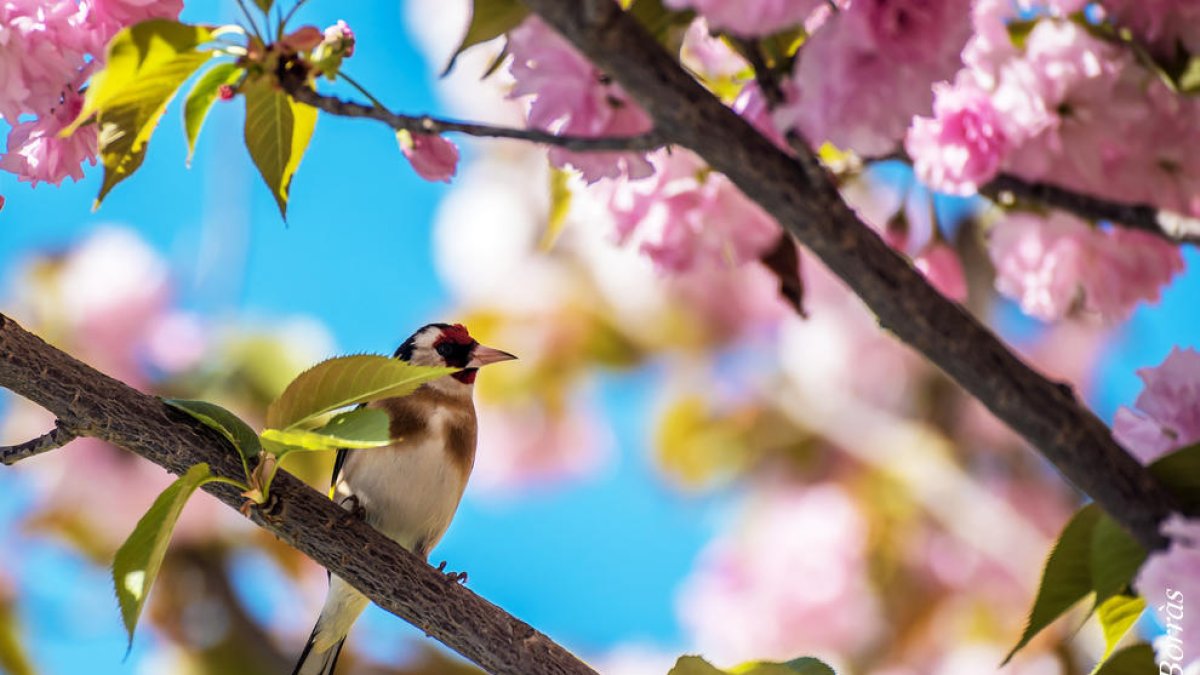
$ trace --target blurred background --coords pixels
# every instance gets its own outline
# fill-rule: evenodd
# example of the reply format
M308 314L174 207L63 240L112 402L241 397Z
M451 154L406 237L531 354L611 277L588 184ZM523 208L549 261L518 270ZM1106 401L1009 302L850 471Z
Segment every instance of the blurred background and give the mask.
M78 183L31 188L0 172L1 309L59 347L147 392L219 402L254 422L293 375L324 356L353 352L388 352L428 321L464 322L481 341L518 354L522 360L486 373L479 383L480 442L477 463L463 506L432 560L469 573L469 587L567 646L607 674L665 673L680 652L700 652L719 665L816 654L846 673L991 673L1016 640L1050 543L1080 499L1051 468L949 381L887 335L844 287L811 258L802 257L807 320L779 300L774 278L758 266L664 275L633 247L616 244L602 189L586 191L569 179L570 202L554 201L544 151L514 143L459 141L465 157L450 185L426 183L403 160L387 127L324 115L295 181L286 225L241 147L241 104L216 105L190 170L176 104L165 119L142 170L91 213L100 171ZM326 592L324 571L203 494L189 504L129 655L107 572L110 556L170 477L155 464L87 438L0 472L0 669L18 673L277 673L289 670ZM1194 346L1200 317L1185 299L1200 289L1191 249L1186 272L1154 307L1141 306L1124 324L1038 323L995 294L980 232L989 215L972 202L932 199L903 168L884 164L847 179L846 193L867 220L945 236L967 264L970 306L1049 376L1072 383L1106 421L1140 389L1136 369L1159 364L1173 345ZM499 47L487 44L462 56L449 78L437 79L466 24L466 1L311 3L299 18L322 27L344 18L359 40L345 70L393 108L519 125L520 107L505 98L504 74L479 82ZM453 673L473 670L398 619L372 607L352 632L343 673ZM1081 616L1044 634L1006 672L1046 674L1086 672L1102 646L1090 628L1060 647ZM47 430L54 420L35 406L7 395L0 399L3 444L22 442ZM235 22L233 2L190 0L183 20ZM288 468L324 491L332 456L299 458ZM551 207L567 208L557 238L551 232Z

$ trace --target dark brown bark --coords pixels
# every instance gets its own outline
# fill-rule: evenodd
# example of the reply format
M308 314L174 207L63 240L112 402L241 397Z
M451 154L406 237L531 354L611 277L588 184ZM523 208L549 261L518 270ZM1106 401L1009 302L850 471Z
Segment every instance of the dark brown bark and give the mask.
M269 518L255 508L250 519L354 585L383 608L409 622L491 673L518 675L594 675L594 671L552 640L447 577L289 474L279 472L270 492L279 499L279 509ZM139 392L95 370L28 333L14 321L0 313L0 385L40 405L57 416L61 425L78 435L94 436L134 452L179 475L197 463L207 462L216 474L243 480L241 463L233 449L216 433L154 397ZM235 510L245 502L236 488L218 483L203 487Z
M1094 499L1144 545L1152 549L1165 545L1157 524L1178 505L1171 495L1129 454L1114 441L1108 427L1078 401L1070 387L1047 380L1020 360L987 328L958 305L945 299L904 259L889 248L842 200L832 179L803 145L797 158L789 157L703 88L629 16L611 0L523 0L531 8L616 81L648 112L667 141L692 150L729 178L846 282L876 315L881 325L928 358L1047 457L1071 482Z

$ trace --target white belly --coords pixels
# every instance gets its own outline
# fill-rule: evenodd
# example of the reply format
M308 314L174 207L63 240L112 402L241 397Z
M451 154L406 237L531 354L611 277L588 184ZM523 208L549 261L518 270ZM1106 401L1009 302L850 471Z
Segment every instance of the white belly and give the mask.
M397 446L351 452L347 458L342 479L337 490L339 500L353 494L365 511L367 522L409 550L426 557L448 528L465 488L465 477L448 455L439 434L427 434L416 444L402 442Z

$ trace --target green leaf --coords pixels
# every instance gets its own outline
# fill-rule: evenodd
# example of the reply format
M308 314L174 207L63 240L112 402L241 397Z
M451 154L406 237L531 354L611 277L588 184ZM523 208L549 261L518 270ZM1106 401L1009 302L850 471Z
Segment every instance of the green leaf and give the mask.
M285 221L291 180L302 159L314 130L317 116L316 109L295 101L278 89L266 78L249 84L242 89L246 103L246 117L244 131L245 142L252 158L262 177L271 190L281 214Z
M1099 671L1113 651L1117 644L1126 634L1142 614L1146 606L1145 600L1137 596L1121 595L1115 595L1101 602L1096 610L1104 634L1106 647L1100 660L1092 671L1093 675Z
M199 46L213 39L213 31L210 27L189 25L167 20L151 20L123 29L109 43L106 66L92 77L80 115L61 133L67 136L95 113L97 122L99 155L104 168L104 178L94 206L99 206L111 189L134 173L142 164L148 143L167 105L183 82L201 65L212 57L213 51L198 51Z
M0 598L0 672L6 673L10 675L34 675L34 670L25 648L20 634L15 603L8 598Z
M1053 548L1046 563L1038 592L1025 629L1018 643L1004 659L1005 664L1038 633L1092 591L1090 564L1092 547L1092 536L1102 511L1094 504L1090 504L1077 512L1066 526Z
M378 355L355 355L333 358L322 362L302 373L290 383L281 396L268 407L266 423L267 428L287 430L296 428L322 415L351 405L407 395L423 384L460 370L455 368L416 366L400 360Z
M1104 662L1102 666L1093 673L1093 675L1145 675L1159 672L1152 647L1148 644L1140 643L1123 649Z
M1111 518L1106 514L1101 514L1094 527L1091 545L1091 569L1092 587L1097 593L1096 603L1102 603L1111 597L1123 592L1130 584L1147 555L1146 551Z
M1173 452L1160 458L1149 465L1149 471L1175 495L1184 511L1200 510L1200 444L1195 444Z
M570 172L552 168L550 175L550 205L546 229L539 244L540 250L547 251L551 250L562 232L570 207L572 195L569 185Z
M674 11L667 9L661 0L634 0L628 11L654 38L670 52L677 55L681 47L684 34L697 15L693 10Z
M1011 21L1005 24L1010 42L1019 50L1023 50L1030 35L1038 23L1038 19L1030 19L1028 20Z
M262 11L264 15L268 15L273 5L274 0L254 0L257 7Z
M506 33L521 23L529 13L528 8L519 0L473 0L471 21L459 46L451 57L441 75L445 76L452 70L459 55L472 46L486 42Z
M217 431L229 441L241 456L244 469L249 475L249 467L262 450L258 435L250 426L235 414L224 408L211 402L196 400L166 399L166 403L187 413L202 423Z
M204 73L197 81L186 98L184 108L184 124L188 147L187 162L189 167L194 154L196 141L210 109L218 97L222 86L235 84L246 71L235 63L227 62L215 65Z
M213 478L208 465L202 463L194 466L162 492L138 523L129 537L116 552L113 564L114 585L131 648L135 628L146 598L158 574L172 531L187 500L198 487Z
M668 675L725 675L725 672L713 666L699 656L681 656L677 661L674 667L669 671Z
M392 443L389 431L389 418L382 409L364 408L337 415L327 424L319 429L310 431L301 429L286 430L274 429L265 429L262 434L263 439L286 446L290 446L290 450L312 450L361 449L381 447Z
M699 656L681 656L667 675L835 675L835 671L825 663L813 657L801 657L785 663L763 662L753 662L741 665L730 671L721 670L710 664Z

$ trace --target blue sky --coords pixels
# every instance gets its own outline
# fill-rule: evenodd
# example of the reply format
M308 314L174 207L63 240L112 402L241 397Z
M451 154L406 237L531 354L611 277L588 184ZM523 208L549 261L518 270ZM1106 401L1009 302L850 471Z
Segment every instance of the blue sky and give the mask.
M213 317L233 315L268 320L298 314L316 317L331 330L341 351L389 351L415 328L429 320L449 319L450 298L434 276L429 232L437 203L448 187L419 180L402 158L388 128L366 121L321 117L309 153L295 178L289 222L285 227L241 146L241 103L217 105L208 122L192 169L187 169L178 105L169 110L140 172L114 191L98 213L89 213L101 173L93 169L82 183L32 189L0 173L0 190L8 204L0 214L0 270L8 270L28 252L67 244L106 222L132 226L171 262L185 304ZM679 497L654 477L647 451L654 372L604 377L599 386L622 457L613 468L583 483L499 503L467 501L434 558L469 571L472 589L576 649L594 654L629 639L682 649L682 637L674 617L673 592L712 530L717 505ZM0 541L24 545L15 574L27 592L22 609L35 658L50 673L128 673L148 654L150 637L140 634L128 661L122 662L125 646L106 571L89 566L56 544L20 538L11 525L30 494L11 473L0 471ZM400 1L335 3L313 1L300 18L320 26L345 18L360 39L348 71L389 105L410 112L438 112L430 77L440 64L425 64L406 34ZM1169 290L1161 306L1140 309L1112 346L1101 369L1102 386L1092 403L1106 420L1140 388L1134 369L1159 363L1173 344L1195 346L1200 324L1194 305L1200 277L1192 273ZM233 21L232 1L192 0L184 19ZM356 632L384 637L408 631L399 620L373 610ZM261 574L261 565L250 559L238 568L243 584ZM1200 264L1195 252L1187 253L1190 269ZM97 623L81 621L82 616L109 617ZM255 602L270 603L269 588Z

